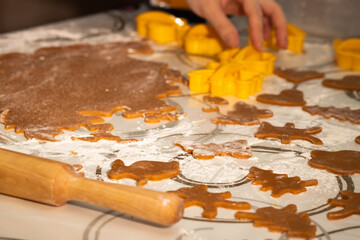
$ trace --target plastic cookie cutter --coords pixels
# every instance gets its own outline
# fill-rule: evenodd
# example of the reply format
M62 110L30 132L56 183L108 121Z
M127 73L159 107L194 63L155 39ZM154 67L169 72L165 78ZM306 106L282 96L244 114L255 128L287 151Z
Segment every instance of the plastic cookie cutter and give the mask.
M360 72L360 39L358 38L355 38L346 40L343 41L339 40L335 40L334 43L336 58L337 65L341 68L348 70L351 70Z
M210 77L210 93L215 96L233 95L237 97L242 99L246 99L253 95L261 90L263 82L264 75L257 71L253 71L246 68L240 64L236 63L230 63L222 66Z
M306 33L298 27L293 24L289 23L287 25L288 42L288 46L287 49L293 52L298 54L303 52L303 45L306 35ZM276 41L276 35L275 31L272 31L271 34L270 40L266 41L264 41L264 46L274 50L278 50L278 47Z
M154 41L160 43L168 43L176 41L180 47L183 45L183 40L186 33L190 27L187 23L187 20L182 18L178 18L170 14L164 12L158 11L148 11L137 16L136 19L137 27L137 31L140 36L144 36L149 38Z
M252 71L260 72L265 75L269 75L273 73L275 59L277 58L275 54L263 51L257 51L254 47L249 45L242 49L237 48L226 50L218 54L218 59L219 57L220 62L209 62L206 67L210 69L216 69L223 64L232 63L237 63L241 65L246 69Z
M274 63L276 59L276 55L268 52L262 51L258 51L252 46L247 46L239 51L231 60L231 62L239 63L240 64L244 66L247 70L252 71L257 71L262 73L265 75L269 75L273 73L274 67Z
M202 55L210 56L214 56L224 50L226 46L220 38L216 31L212 26L205 24L197 24L190 28L185 37L184 44L185 51L189 54Z
M206 69L196 70L188 73L189 77L189 86L190 90L197 92L204 93L210 92L214 96L234 95L235 96L242 99L246 99L253 95L261 90L264 75L260 72L248 70L240 64L236 63L229 63L220 66L217 70L211 69Z

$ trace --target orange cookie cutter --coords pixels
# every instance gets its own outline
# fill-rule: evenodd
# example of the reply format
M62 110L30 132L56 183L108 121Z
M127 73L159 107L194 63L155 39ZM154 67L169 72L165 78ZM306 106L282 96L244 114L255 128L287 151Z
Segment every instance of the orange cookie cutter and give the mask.
M136 16L137 30L138 34L141 36L147 37L156 42L164 44L164 43L177 42L179 46L183 46L183 40L186 33L190 27L187 23L187 20L182 18L178 18L170 14L160 11L149 11Z
M216 31L212 26L205 24L197 24L190 28L187 33L184 40L184 47L185 51L189 54L202 55L210 56L214 56L223 51L226 47L222 40L220 38Z
M293 24L289 23L287 25L287 30L288 44L287 49L293 52L298 54L303 52L303 45L306 35L306 33L301 29ZM278 50L278 48L276 40L276 35L275 31L272 31L271 34L270 40L264 42L263 44L264 46L274 50Z
M358 38L351 38L353 39L343 40L345 41L339 40L335 40L334 43L336 58L337 65L341 68L348 70L351 70L360 72L360 39Z
M249 70L240 64L236 63L229 63L221 66L217 69L206 69L196 70L188 73L189 77L189 86L190 90L197 92L204 93L210 92L214 96L234 95L235 96L242 99L246 99L253 95L261 90L264 75L260 72Z

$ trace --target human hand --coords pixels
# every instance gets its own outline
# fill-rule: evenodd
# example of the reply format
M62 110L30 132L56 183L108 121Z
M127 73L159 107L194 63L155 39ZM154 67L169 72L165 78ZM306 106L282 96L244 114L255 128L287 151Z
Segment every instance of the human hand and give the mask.
M226 15L247 15L249 22L250 35L252 43L256 49L261 50L263 39L269 40L271 31L274 26L276 30L277 45L281 48L287 48L287 43L286 20L283 12L280 6L273 0L187 0L189 6L197 15L206 19L213 25L222 39L230 47L237 47L240 39L236 29Z

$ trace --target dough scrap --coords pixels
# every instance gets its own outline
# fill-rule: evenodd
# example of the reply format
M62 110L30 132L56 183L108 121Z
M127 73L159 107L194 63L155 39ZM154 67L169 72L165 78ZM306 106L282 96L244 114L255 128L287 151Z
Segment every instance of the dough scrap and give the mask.
M218 106L214 106L216 107L210 107L206 108L204 107L203 106L202 111L207 113L214 112L219 112L220 110Z
M344 90L349 90L360 91L360 76L358 75L347 75L349 76L344 76L343 78L339 80L333 79L324 79L322 82L323 86L325 86L331 88L339 89Z
M319 169L323 169L335 174L351 174L360 173L360 152L358 151L345 150L330 152L332 151L314 150L311 153L311 159L307 162L311 167Z
M218 105L226 105L230 103L225 99L221 97L215 96L214 96L207 95L203 97L203 101L207 103Z
M103 117L108 117L119 111L124 111L124 117L144 117L144 114L170 112L176 110L178 106L170 106L158 98L180 93L179 87L170 85L166 82L176 77L177 71L167 70L166 64L138 60L127 56L127 52L136 53L140 52L150 53L151 48L139 42L117 42L95 45L83 44L60 47L54 47L40 48L31 54L19 53L8 53L0 56L0 97L0 121L5 125L6 129L14 129L18 133L23 133L27 139L33 138L42 140L55 141L55 136L66 130L75 130L81 127L85 127L91 131L109 131L113 126L109 123L105 130L98 124L104 122Z
M75 140L79 140L91 142L97 142L101 140L116 141L114 142L123 143L127 143L135 141L139 141L136 139L123 139L118 136L114 135L109 132L96 132L89 134L92 136L86 137L73 137L70 139Z
M300 213L296 213L297 209L296 205L290 204L284 208L278 209L271 207L258 208L255 213L245 212L238 212L234 215L237 219L241 219L252 220L255 227L266 227L272 232L277 232L286 233L288 237L309 238L314 238L316 235L316 226L311 224L311 221L307 213L304 212Z
M207 144L182 141L175 142L174 144L182 148L186 152L192 154L194 158L206 160L214 158L216 156L230 156L236 158L249 158L253 155L249 148L247 140L234 140L236 141L231 141L220 144L212 143Z
M360 144L360 135L356 137L355 140L356 143Z
M246 202L240 202L225 200L231 198L231 194L229 191L218 193L212 193L207 191L207 186L203 185L197 185L193 187L187 187L181 188L175 191L168 191L177 195L184 200L184 207L197 206L202 207L203 211L202 216L206 218L212 219L216 217L217 213L217 208L220 207L229 209L240 210L247 210L251 208L250 204Z
M251 125L255 125L260 123L259 119L262 118L268 118L273 116L273 112L267 109L259 109L256 107L252 105L247 104L243 102L238 102L234 105L234 109L233 111L229 111L227 115L226 115L211 119L213 123L218 124L230 124Z
M271 196L277 198L281 197L283 194L287 193L298 194L306 191L306 187L318 185L318 180L314 179L303 181L298 176L290 177L286 174L277 174L270 170L265 170L252 166L246 178L253 179L252 184L255 185L263 185L259 190L264 191L272 190Z
M293 89L282 90L279 94L262 94L258 95L256 99L257 101L269 104L284 106L302 106L306 104L306 100L305 102L303 95L303 92Z
M325 75L324 73L316 72L318 71L306 70L284 69L280 69L278 68L274 70L274 73L280 77L281 77L287 80L288 81L295 83L299 83L301 82L319 78L323 78Z
M174 161L169 162L149 161L143 160L145 161L138 161L126 167L122 160L118 159L112 163L111 168L108 173L108 177L113 180L117 180L125 178L129 178L137 181L137 186L144 186L149 181L157 181L177 176L179 173L179 163Z
M162 121L169 121L169 122L173 121L178 120L182 117L186 115L185 114L175 113L156 113L154 114L145 114L145 119L143 120L147 123L158 123Z
M355 124L360 124L360 109L355 109L353 110L348 107L340 108L336 108L332 106L330 107L321 107L316 105L314 106L304 106L302 109L312 115L320 115L326 118L327 119L333 118L337 119L341 121L345 121L346 120L351 122Z
M327 213L327 218L330 220L335 220L345 218L355 214L360 215L360 193L356 193L348 190L343 190L342 192L341 190L341 195L342 199L328 199L328 202L330 206L338 207L342 207L343 209L338 211L332 212Z
M299 128L295 128L294 123L287 123L282 127L273 126L270 122L262 122L254 136L260 139L273 138L280 139L282 144L290 144L291 140L303 140L313 143L311 144L321 145L324 143L320 139L310 135L319 133L322 131L322 127L315 127L304 129Z

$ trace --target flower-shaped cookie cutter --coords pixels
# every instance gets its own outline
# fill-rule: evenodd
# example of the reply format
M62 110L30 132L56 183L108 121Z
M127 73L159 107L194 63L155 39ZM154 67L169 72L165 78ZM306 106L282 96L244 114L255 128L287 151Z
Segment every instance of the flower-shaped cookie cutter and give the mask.
M204 93L210 92L214 96L234 95L235 96L242 99L246 99L253 95L261 90L264 74L259 72L246 69L243 65L236 63L230 63L222 65L217 69L206 69L196 70L188 73L189 77L189 86L190 90L197 92Z
M164 44L164 43L177 42L179 46L183 46L183 40L186 33L190 27L187 23L187 20L182 18L178 18L170 14L164 12L158 11L149 11L136 16L137 30L138 34L141 36L147 37L156 42Z
M190 28L185 37L184 42L184 47L185 51L189 54L199 55L214 56L225 49L226 47L222 40L220 38L216 31L212 26L205 24L197 24Z
M341 68L348 70L351 70L360 72L360 39L358 38L353 38L351 39L345 40L343 41L339 40L335 40L334 43L335 48L336 58L337 65Z
M287 30L288 44L287 49L295 53L299 54L303 52L303 45L306 35L306 33L301 29L293 24L289 23L287 25ZM276 41L276 34L274 30L273 32L272 30L270 39L268 41L264 41L263 45L269 48L274 50L278 50L278 47Z

